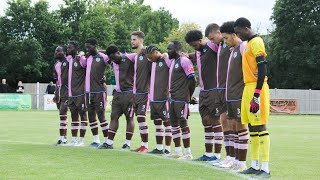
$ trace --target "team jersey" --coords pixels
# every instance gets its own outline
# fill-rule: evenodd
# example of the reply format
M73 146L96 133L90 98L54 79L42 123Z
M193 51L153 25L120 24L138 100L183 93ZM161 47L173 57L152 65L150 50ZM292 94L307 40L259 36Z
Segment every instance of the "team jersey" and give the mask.
M141 54L137 54L135 62L134 70L134 87L133 92L136 93L147 93L149 92L150 84L150 79L152 62L148 60L144 53L139 53Z
M257 78L254 74L257 70L257 66L256 57L262 56L266 57L267 55L265 51L265 48L264 43L262 38L258 36L255 36L249 40L247 44L243 53L242 60L242 67L243 71L244 83L246 83L257 82ZM266 77L264 81L267 81L268 78ZM260 63L264 63L266 62L262 62Z
M217 53L218 47L217 45L212 43L213 42L208 42L202 50L203 51L196 51L197 64L198 68L199 75L200 85L201 90L211 90L217 87L217 80L216 76L217 66Z
M192 78L196 75L195 74L192 62L187 58L185 57L181 57L172 61L170 68L169 75L169 86L170 98L175 101L180 101L189 102L190 96L188 78Z
M240 45L234 47L231 52L229 60L228 65L226 88L226 99L228 102L237 101L241 100L244 87L243 77L242 66L242 55L245 45L246 47L246 42L243 42L239 44Z
M226 85L226 78L227 74L228 62L230 55L230 50L226 43L223 42L219 44L218 53L217 70L216 74L217 82L217 88L221 89L225 89Z
M55 70L57 77L57 81L56 83L57 85L60 89L60 98L68 97L68 71L69 63L67 59L62 60L64 61L57 61L55 65Z
M101 84L101 81L103 78L106 66L107 66L108 62L109 59L107 55L104 54L99 52L98 54L94 56L90 55L87 59L86 76L86 84L85 88L86 92L91 93L99 92L103 92L106 90L105 89L102 82Z
M164 59L163 58L159 58L157 62L153 62L152 65L151 75L150 88L150 100L151 102L156 101L166 101L168 98L168 89L169 73L170 65L172 61L168 58Z
M78 61L74 60L72 56L70 55L66 57L69 61L68 78L68 93L69 97L83 95L85 92L85 87L86 69L86 63L85 59L81 59Z
M134 79L133 81L134 71L134 63L136 54L134 53L132 54L122 54L122 58L119 64L112 62L114 72L115 76L116 84L116 91L119 92L128 91L132 91L133 89L133 85Z

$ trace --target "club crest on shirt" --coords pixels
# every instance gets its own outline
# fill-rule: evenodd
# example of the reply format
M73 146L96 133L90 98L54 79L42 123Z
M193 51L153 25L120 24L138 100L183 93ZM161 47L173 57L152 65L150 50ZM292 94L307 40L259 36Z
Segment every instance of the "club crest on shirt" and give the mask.
M237 117L240 118L241 116L241 112L240 108L237 108Z
M233 57L236 58L237 56L237 52L234 52Z
M125 62L127 60L124 58L120 61Z
M179 66L178 62L176 65L175 63L175 65L176 70Z
M225 47L227 46L225 42L223 45L223 48L227 48Z
M98 56L96 59L96 62L100 62L100 58Z
M163 63L161 62L159 62L159 67L162 67Z
M181 110L181 115L185 114L184 113L184 110Z
M165 116L166 115L166 111L163 111L163 115Z
M203 53L204 53L208 50L206 49L207 48L203 49Z
M247 53L248 51L248 47L246 45L245 50Z
M65 63L64 61L63 66L66 66L66 62Z
M143 56L139 56L139 60L142 61L143 60Z
M74 67L77 67L78 66L77 62L74 62Z

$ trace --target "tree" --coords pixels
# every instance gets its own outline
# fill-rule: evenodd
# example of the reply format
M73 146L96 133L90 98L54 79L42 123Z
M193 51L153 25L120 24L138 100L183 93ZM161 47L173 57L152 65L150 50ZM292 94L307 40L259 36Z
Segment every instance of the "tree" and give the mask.
M194 49L188 45L185 41L185 37L188 31L198 29L196 30L201 30L201 28L198 24L194 23L189 23L191 24L182 24L180 28L172 30L168 37L164 38L164 41L160 43L159 44L159 48L164 52L166 51L168 43L173 40L178 40L182 45L182 51L185 52L194 52Z
M273 9L273 13L271 18L274 22L276 26L275 30L272 34L272 38L270 46L270 60L269 65L270 73L270 86L276 88L320 89L320 73L318 69L320 62L320 55L319 51L320 47L320 1L316 0L305 1L302 3L299 1L281 0L277 0Z

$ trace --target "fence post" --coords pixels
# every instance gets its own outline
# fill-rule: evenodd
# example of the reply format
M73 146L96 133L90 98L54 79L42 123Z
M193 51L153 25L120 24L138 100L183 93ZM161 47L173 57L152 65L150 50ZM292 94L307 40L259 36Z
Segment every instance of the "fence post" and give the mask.
M274 91L275 97L274 97L276 100L277 96L277 88L274 89L275 93Z
M312 111L311 106L312 108L312 101L311 103L312 97L311 98L312 94L312 91L313 90L309 89L309 113L310 115Z
M36 99L37 105L37 110L39 110L39 108L40 102L39 104L40 98L40 84L41 83L37 82L37 90L36 88L37 95L36 93L37 101Z

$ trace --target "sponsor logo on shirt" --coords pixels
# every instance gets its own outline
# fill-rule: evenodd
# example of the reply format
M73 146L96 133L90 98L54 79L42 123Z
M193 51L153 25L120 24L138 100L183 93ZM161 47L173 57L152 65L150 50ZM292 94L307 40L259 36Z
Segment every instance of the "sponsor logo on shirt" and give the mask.
M124 58L120 61L125 62L127 60Z
M191 66L188 70L189 73L194 73L194 68L192 67Z
M246 45L245 50L247 53L248 51L248 47Z

